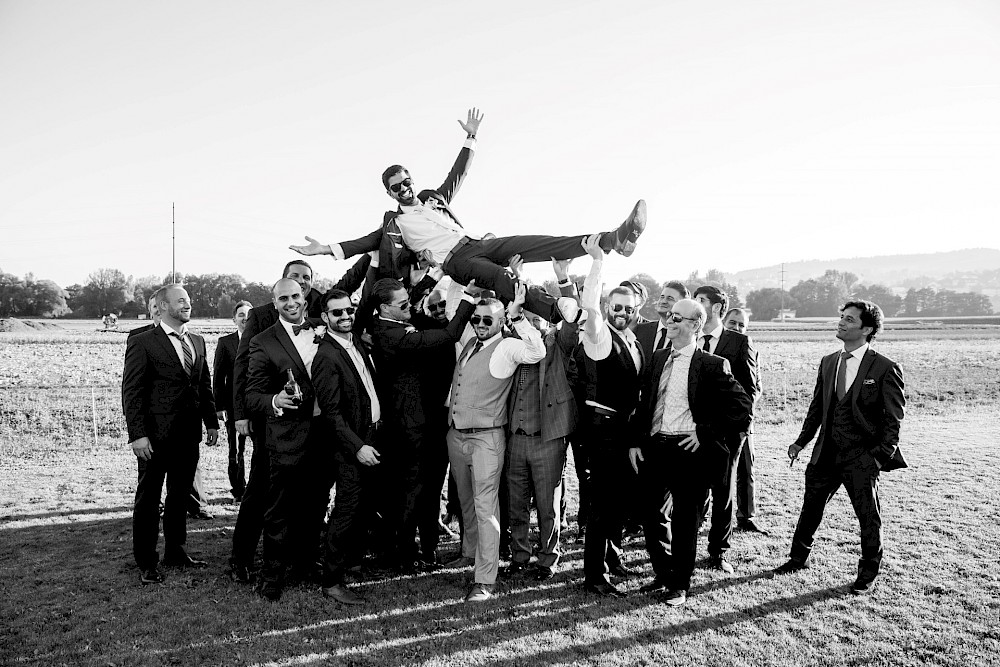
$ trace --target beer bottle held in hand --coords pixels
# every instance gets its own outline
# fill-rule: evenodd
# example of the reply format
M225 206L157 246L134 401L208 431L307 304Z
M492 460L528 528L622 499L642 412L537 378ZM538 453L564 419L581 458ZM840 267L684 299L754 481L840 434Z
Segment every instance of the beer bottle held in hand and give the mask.
M294 405L300 405L302 401L302 391L294 376L292 369L288 368L287 373L288 379L284 387L286 394L290 396Z

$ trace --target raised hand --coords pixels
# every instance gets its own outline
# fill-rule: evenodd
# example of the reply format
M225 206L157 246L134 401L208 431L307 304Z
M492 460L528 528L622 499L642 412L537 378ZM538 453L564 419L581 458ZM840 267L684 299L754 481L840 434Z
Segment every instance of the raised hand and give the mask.
M485 116L476 108L473 108L468 111L467 119L464 123L460 120L457 121L470 137L476 137L481 122Z
M596 260L603 260L604 256L604 253L600 246L601 233L597 233L586 237L581 241L581 245L586 252L593 258Z
M514 299L510 304L519 311L526 299L527 288L525 283L521 281L517 281L515 284L515 294Z
M465 288L465 293L472 297L476 297L480 295L482 291L482 288L477 287L475 283L475 279L471 279Z
M306 235L305 238L309 243L306 245L299 246L293 245L289 246L290 249L303 255L310 256L326 254L331 254L328 246L320 243L316 240Z
M568 278L568 268L573 259L556 260L553 256L552 261L553 270L557 280L561 281Z
M515 277L520 280L524 263L520 255L521 254L514 254L509 260L509 266Z

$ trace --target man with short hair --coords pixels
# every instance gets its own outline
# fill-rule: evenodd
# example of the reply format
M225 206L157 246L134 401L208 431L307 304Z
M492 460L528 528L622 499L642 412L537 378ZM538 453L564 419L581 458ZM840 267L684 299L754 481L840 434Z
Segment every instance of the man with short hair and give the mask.
M684 299L673 305L667 324L667 335L672 344L671 349L656 351L642 382L642 397L634 422L641 446L629 449L629 460L642 479L645 542L655 578L639 589L644 593L667 591L663 602L671 606L684 605L690 586L697 549L697 535L710 488L725 476L729 458L726 433L745 430L750 420L751 401L730 371L728 361L705 351L695 344L706 317L703 307L695 301ZM671 495L673 508L669 520L664 509L664 497Z
M375 283L372 294L378 310L373 335L373 355L379 371L379 392L386 404L386 431L383 437L383 470L387 483L385 502L390 534L382 549L395 561L392 565L404 571L436 568L440 498L447 465L446 449L440 437L442 412L447 390L442 382L442 368L434 368L435 361L445 367L454 356L454 348L473 311L471 291L475 288L470 283L453 319L443 328L414 317L406 289L400 281L384 278ZM421 549L418 555L414 541L419 528Z
M781 575L806 568L813 542L827 503L842 485L846 488L860 525L861 556L856 579L850 591L857 595L868 594L874 586L883 556L881 511L878 490L880 473L907 467L899 448L899 433L904 414L905 398L902 372L897 363L872 349L870 345L882 328L883 315L880 307L869 300L851 300L842 307L836 337L843 342L843 350L825 356L820 363L815 390L800 435L787 450L791 465L819 431L810 462L806 467L804 500L792 541L788 562L775 569Z
M683 299L689 298L690 293L687 287L680 281L673 280L664 284L654 305L654 309L658 315L658 321L640 324L636 327L635 334L646 359L651 359L654 351L669 348L670 343L666 335L666 327L673 305Z
M620 283L620 286L629 288L636 294L636 308L630 322L630 327L634 333L638 326L652 322L639 313L649 299L649 293L645 284L637 280L625 280Z
M752 420L736 466L736 493L737 531L753 532L768 534L756 521L756 488L754 472L755 453L754 444L754 424ZM750 314L742 308L733 308L728 311L723 319L724 326L730 331L746 335L750 321ZM755 404L761 398L759 351L754 347L754 358L758 371L756 376L757 382L757 391L754 397Z
M357 526L363 486L368 482L366 470L380 464L378 434L382 421L382 409L375 387L376 370L367 346L353 331L356 311L346 291L332 290L326 294L326 307L321 316L327 331L319 345L312 364L312 380L321 417L336 442L326 457L335 471L336 495L327 530L323 560L322 590L324 595L344 604L359 604L364 601L344 584L344 573L349 564L360 561L365 545Z
M245 451L246 436L237 433L234 420L232 379L235 360L240 340L245 330L247 318L252 306L248 301L239 301L233 308L233 321L238 331L219 337L217 344L213 367L213 390L218 419L225 424L229 446L228 466L227 471L233 497L236 502L241 501L246 484L244 455Z
M160 583L165 579L158 568L157 542L159 530L159 499L165 480L167 488L163 519L165 547L163 565L181 567L204 566L204 561L194 559L186 553L186 513L184 505L190 492L199 457L199 445L205 424L208 446L216 445L218 429L204 338L187 330L191 309L188 293L179 285L169 285L158 290L155 297L160 318L159 325L137 336L127 345L122 385L122 398L130 443L138 462L138 478L133 515L133 551L143 584Z
M249 413L266 417L264 444L268 452L270 476L263 530L263 566L258 593L272 602L281 597L288 568L294 566L308 578L316 561L317 528L327 507L319 501L326 434L321 422L311 379L311 370L317 347L313 331L305 326L306 302L299 283L284 277L272 287L273 304L279 315L278 323L251 339L246 394L246 408ZM294 381L299 391L289 393L285 387Z
M475 333L462 350L453 374L449 416L450 429L447 438L449 457L462 505L464 531L461 556L447 565L454 567L475 564L474 584L465 598L466 602L484 601L492 596L498 570L500 541L499 504L499 485L504 462L505 440L504 428L508 423L507 400L518 365L538 363L545 355L545 348L538 331L527 322L521 311L527 290L521 282L516 285L514 297L507 309L507 315L518 337L505 338L501 335L504 307L497 299L481 299L470 321Z
M628 325L635 310L636 297L632 289L619 286L610 291L604 313L600 309L601 272L604 256L596 234L584 240L584 247L593 259L592 267L585 281L581 304L588 314L581 345L577 350L578 392L582 399L580 425L574 437L587 452L590 474L590 503L586 526L584 553L585 589L602 596L624 597L624 593L611 583L609 575L628 577L632 572L622 561L621 545L625 508L624 501L628 462L622 441L630 436L629 421L639 399L639 377L644 364L643 353Z
M707 315L703 329L697 340L700 349L724 358L729 362L731 371L751 401L751 423L753 414L753 409L759 390L757 354L749 337L726 329L722 326L721 315L727 311L728 295L716 286L704 285L695 290L693 298L702 305ZM733 566L725 557L729 549L734 527L735 512L736 468L746 441L747 428L742 431L725 434L730 458L727 474L717 481L711 489L711 524L708 541L709 563L710 568L729 573L734 571ZM758 532L764 532L754 525Z
M482 117L476 109L471 109L465 123L459 122L468 135L463 151L470 151L463 162L462 155L441 189L444 206L427 206L416 194L414 183L406 167L393 164L382 173L382 181L387 193L399 206L396 212L387 212L381 228L361 238L327 246L307 236L308 245L289 247L305 255L327 254L341 259L365 252L380 250L380 267L394 263L404 244L426 263L439 267L461 285L475 279L477 287L494 290L502 301L509 303L514 297L515 279L503 268L511 256L519 254L524 262L547 261L551 258L562 260L582 256L581 236L517 236L487 239L466 229L458 220L448 205L454 192L464 177ZM624 222L613 230L598 235L601 249L607 254L613 250L625 256L631 255L639 236L646 227L646 202L640 198ZM542 290L530 290L526 298L525 308L554 322L559 319L558 300Z
M433 290L428 296L426 302L426 306L429 316L443 324L448 322L446 311L447 302L445 298L445 293L440 290Z

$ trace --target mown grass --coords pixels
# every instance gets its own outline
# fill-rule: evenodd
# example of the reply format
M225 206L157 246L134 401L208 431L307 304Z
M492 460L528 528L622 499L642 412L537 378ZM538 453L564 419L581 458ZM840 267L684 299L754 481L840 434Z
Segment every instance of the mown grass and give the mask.
M831 504L817 543L813 568L787 577L771 578L768 571L784 560L802 497L802 467L789 468L783 452L794 436L811 392L818 356L834 347L831 341L808 343L760 341L766 397L757 436L761 521L773 530L770 536L736 534L731 559L738 569L731 577L699 568L688 606L673 610L636 591L650 573L641 541L628 542L628 561L645 574L621 585L633 595L622 601L599 600L582 591L582 549L566 538L560 571L551 582L504 584L497 598L474 608L460 602L471 573L462 570L370 581L358 586L370 602L359 610L344 610L307 587L292 588L278 604L265 603L223 576L236 508L226 502L225 451L202 448L209 492L217 519L189 524L189 550L210 560L209 569L190 573L170 569L164 586L141 587L132 561L130 511L136 465L120 430L116 387L38 383L29 344L0 340L0 378L10 377L12 368L31 381L0 389L0 664L25 665L512 665L921 665L980 665L1000 663L998 556L1000 552L1000 422L995 411L1000 352L998 342L940 339L884 342L882 349L903 363L911 406L901 437L911 469L885 475L882 490L886 538L886 569L873 596L858 599L845 593L855 571L859 548L854 513L842 492ZM84 342L68 356L81 360L91 344L98 347L90 369L113 377L125 347ZM45 346L45 363L72 378L75 365L54 346ZM96 443L89 414L100 416Z

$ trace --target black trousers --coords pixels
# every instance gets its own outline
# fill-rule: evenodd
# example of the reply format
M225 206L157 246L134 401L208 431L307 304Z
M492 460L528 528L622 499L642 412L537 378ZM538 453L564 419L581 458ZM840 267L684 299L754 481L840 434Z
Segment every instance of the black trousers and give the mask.
M333 457L333 467L335 471L335 496L333 508L329 518L326 534L323 562L323 586L327 587L342 583L345 569L363 557L364 539L360 523L363 489L366 476L365 468L352 453L340 447Z
M878 494L879 470L873 457L866 452L858 450L853 457L835 463L822 460L817 464L811 464L806 467L804 500L792 542L790 557L804 563L811 552L815 533L821 522L827 504L842 484L846 488L857 517L860 528L861 556L859 563L859 576L868 581L874 580L878 574L883 556L881 511Z
M609 569L621 564L622 542L625 509L624 505L627 470L630 466L627 453L627 432L625 420L593 415L585 427L577 431L576 438L585 437L583 445L588 450L591 475L591 502L584 547L584 574L586 583L597 584L609 582Z
M687 591L690 587L697 551L697 538L709 489L701 457L696 453L686 452L677 445L683 437L659 436L641 450L644 458L640 470L644 500L644 520L643 525L647 549L656 578L666 582L669 588ZM662 512L665 502L669 506Z
M242 499L246 487L245 464L245 449L246 437L237 433L234 420L229 419L225 423L229 446L228 461L228 476L233 497L238 500Z
M418 520L418 500L423 492L424 479L421 474L421 463L425 456L425 447L423 426L408 428L394 426L387 429L380 443L381 462L379 466L384 480L381 514L386 521L388 530L382 550L387 559L401 563L414 562L418 553L416 543Z
M710 556L721 557L727 553L731 546L735 517L736 485L736 473L746 439L746 433L728 435L726 441L730 454L724 478L712 485L710 490L711 502L711 521L708 539L708 551Z
M187 505L199 457L199 442L153 442L154 452L148 461L137 460L138 474L136 493L133 511L133 552L136 563L141 568L154 567L159 560L157 545L160 525L159 504L164 481L167 489L163 517L163 529L166 555L183 550L186 540L186 525Z
M737 501L737 521L746 521L752 519L756 516L756 496L754 468L755 457L754 440L754 433L748 433L738 460L737 467L736 495Z
M233 535L233 547L230 561L232 565L248 567L253 567L257 547L263 530L264 516L268 506L268 490L270 482L270 457L263 440L265 423L254 421L253 426L253 446L249 477L237 517Z
M438 528L440 513L441 494L447 474L449 461L446 438L448 428L445 413L440 422L426 425L424 441L420 451L419 472L421 483L416 507L421 553L426 557L432 556L436 551L440 538Z
M590 478L589 457L587 449L584 444L585 438L582 434L574 433L570 438L570 444L573 455L575 472L578 480L578 507L577 522L578 528L586 527L590 513Z
M459 249L443 266L443 270L460 284L466 284L472 279L476 279L476 286L495 291L499 299L507 303L514 299L514 280L503 268L511 256L519 253L524 263L547 262L550 258L565 259L580 257L586 254L581 245L584 236L567 236L563 237L532 235L507 237L485 240L471 240ZM555 320L557 299L541 289L529 289L526 296L525 309L551 321Z

